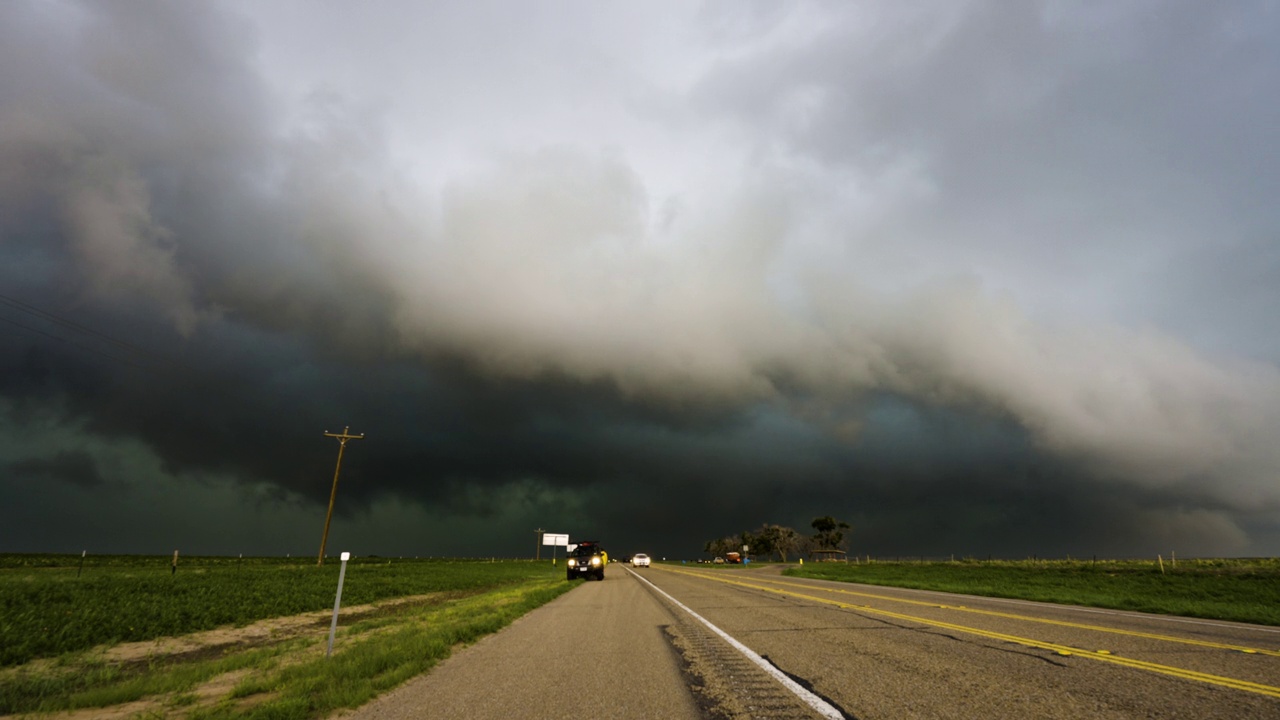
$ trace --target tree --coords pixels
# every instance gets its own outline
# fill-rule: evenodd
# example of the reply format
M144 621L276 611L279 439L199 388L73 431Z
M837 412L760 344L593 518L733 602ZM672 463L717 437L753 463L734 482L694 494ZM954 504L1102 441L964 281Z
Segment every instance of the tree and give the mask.
M761 558L771 557L776 554L783 562L787 562L788 556L798 554L809 541L793 528L766 523L754 531L743 531L737 534L705 542L703 551L713 556L723 556L730 552L739 552L744 545L749 547L749 554Z
M800 534L794 529L790 527L778 526L772 526L775 533L774 542L774 548L778 553L782 562L787 562L788 553L795 554L799 548L800 540Z
M836 520L833 516L823 516L812 519L811 526L817 531L813 538L815 550L834 550L843 549L845 538L845 530L852 528L848 523Z
M713 556L722 556L729 552L739 549L740 545L740 537L731 535L706 542L704 546L704 551Z
M792 528L765 523L755 532L756 544L752 546L754 554L761 555L770 555L777 554L782 562L786 562L788 554L794 554L798 547L800 535Z

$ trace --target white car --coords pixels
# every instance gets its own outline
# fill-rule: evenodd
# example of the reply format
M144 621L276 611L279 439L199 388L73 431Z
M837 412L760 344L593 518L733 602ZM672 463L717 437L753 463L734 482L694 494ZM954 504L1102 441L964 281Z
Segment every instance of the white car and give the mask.
M637 553L631 557L631 562L634 567L649 567L651 562L648 555L641 553Z

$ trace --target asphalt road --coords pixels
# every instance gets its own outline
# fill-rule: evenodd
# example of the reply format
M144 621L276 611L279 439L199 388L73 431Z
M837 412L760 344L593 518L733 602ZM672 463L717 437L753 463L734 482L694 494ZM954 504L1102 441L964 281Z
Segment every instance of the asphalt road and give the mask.
M780 577L775 569L656 566L636 571L614 563L605 582L589 582L442 663L438 668L354 713L357 718L803 718L840 716L855 718L1280 718L1280 628L1265 627ZM693 615L697 614L763 659L754 662Z
M680 621L617 562L607 566L605 581L577 581L581 586L521 618L503 630L457 652L427 674L359 709L352 717L362 720L451 719L484 720L558 720L570 718L647 718L694 719L704 717L685 681L680 659L663 629Z

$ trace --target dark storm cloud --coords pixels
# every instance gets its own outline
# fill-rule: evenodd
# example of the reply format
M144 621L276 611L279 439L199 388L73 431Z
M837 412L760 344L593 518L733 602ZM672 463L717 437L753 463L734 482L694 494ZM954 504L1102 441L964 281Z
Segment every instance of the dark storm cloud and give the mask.
M50 458L31 459L10 464L3 471L12 477L17 477L26 482L64 482L89 488L102 485L104 481L92 458L87 453L62 452Z
M217 528L224 522L268 551L312 534L313 511L327 499L336 446L321 430L365 432L345 453L339 531L379 552L522 550L538 525L676 556L714 537L775 521L798 527L828 512L854 521L867 553L1139 553L1180 540L1205 553L1267 552L1274 537L1280 377L1263 341L1274 314L1231 313L1236 298L1271 308L1274 168L1251 159L1275 140L1274 56L1250 6L1069 13L1050 6L948 5L947 13L847 12L808 6L758 13L715 5L694 19L709 45L674 56L652 77L581 44L558 22L452 67L425 106L389 66L353 66L316 85L264 62L284 45L279 23L214 7L15 3L0 7L0 276L9 302L0 305L0 422L15 440L0 442L4 507L43 507L40 523L73 523L103 503L137 519L150 501L165 523L90 524L122 549L165 542L193 517L191 544L230 553ZM306 47L310 33L383 37L433 76L442 67L417 35L471 28L467 15L405 9L348 26L323 12L287 35ZM556 52L558 75L526 71L519 58ZM627 26L602 13L582 20L603 35ZM55 539L11 510L30 543ZM586 117L561 127L558 96ZM623 109L647 118L657 130L635 131ZM415 121L435 132L404 138Z

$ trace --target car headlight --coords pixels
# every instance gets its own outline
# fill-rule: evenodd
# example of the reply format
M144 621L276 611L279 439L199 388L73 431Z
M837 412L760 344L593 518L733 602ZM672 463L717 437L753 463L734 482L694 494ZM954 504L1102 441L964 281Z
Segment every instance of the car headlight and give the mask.
M576 567L577 562L576 561L576 560L572 558L568 560L568 566L572 568L572 567Z
M601 559L597 556L593 556L591 559L591 566L599 566L601 563Z

